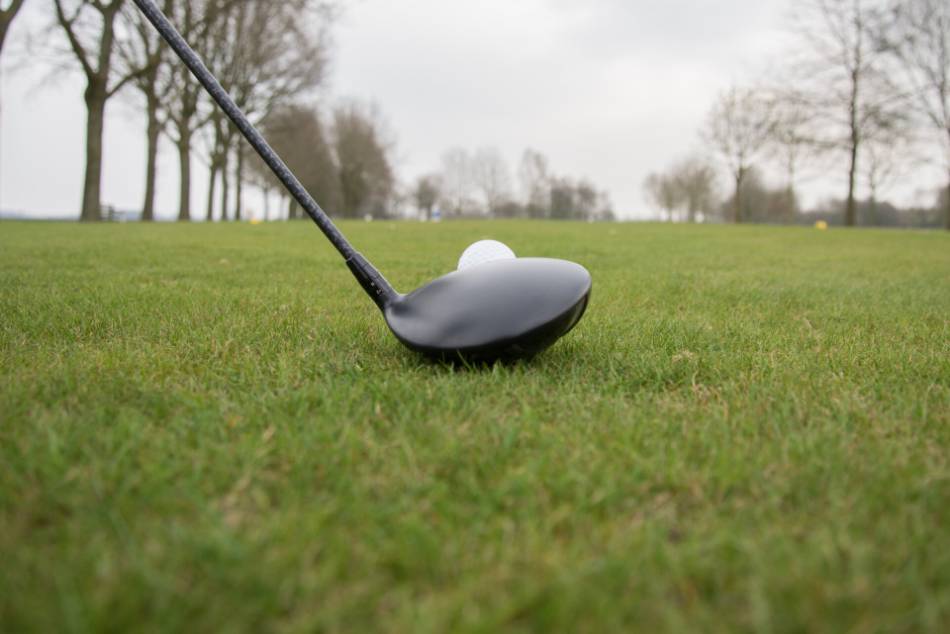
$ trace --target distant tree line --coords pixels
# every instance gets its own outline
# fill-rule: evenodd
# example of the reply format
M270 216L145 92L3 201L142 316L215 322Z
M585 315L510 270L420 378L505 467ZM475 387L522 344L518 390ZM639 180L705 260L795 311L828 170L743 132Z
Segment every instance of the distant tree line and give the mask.
M431 219L436 208L446 217L467 218L487 217L494 218L523 218L565 220L610 221L615 219L609 195L584 178L575 179L553 173L545 156L533 149L527 149L523 152L515 180L508 164L499 150L492 147L484 147L473 152L456 146L442 154L441 170L421 176L416 180L411 196L417 210L425 219Z
M711 107L700 135L705 150L648 176L643 185L646 198L670 220L793 223L821 218L842 225L872 224L950 227L950 3L945 0L801 0L793 4L792 31L798 40L773 81L746 87L735 86L722 93ZM932 209L909 209L903 214L880 199L882 192L901 178L920 171L927 164L937 167L946 175ZM803 214L796 188L804 172L833 173L839 170L847 189L843 197L822 203L820 210ZM780 185L770 186L763 177L766 166L784 175ZM730 182L724 192L718 189L717 169L728 173Z

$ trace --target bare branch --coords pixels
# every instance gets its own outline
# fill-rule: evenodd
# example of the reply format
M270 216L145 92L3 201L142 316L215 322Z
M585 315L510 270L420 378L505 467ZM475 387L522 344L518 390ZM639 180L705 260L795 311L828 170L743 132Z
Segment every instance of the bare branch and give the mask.
M66 17L62 4L62 0L54 0L57 21L63 29L67 36L68 41L73 52L80 64L88 79L97 75L97 70L93 68L88 59L88 55L84 47L76 34L74 26L82 11L82 4L77 6L75 13L72 17Z

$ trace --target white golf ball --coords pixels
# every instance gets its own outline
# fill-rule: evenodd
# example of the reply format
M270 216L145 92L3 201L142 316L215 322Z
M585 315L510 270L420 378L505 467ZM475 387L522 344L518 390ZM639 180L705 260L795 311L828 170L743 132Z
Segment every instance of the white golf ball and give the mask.
M512 259L516 258L515 253L506 245L500 242L493 240L481 240L470 245L463 253L460 258L457 269L461 271L471 267L491 261L502 259Z

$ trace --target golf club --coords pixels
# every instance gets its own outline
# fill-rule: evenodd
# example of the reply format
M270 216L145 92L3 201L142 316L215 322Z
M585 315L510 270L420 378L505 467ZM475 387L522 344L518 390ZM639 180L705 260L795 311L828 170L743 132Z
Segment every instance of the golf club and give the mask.
M364 290L380 309L390 330L408 348L438 359L483 362L529 358L548 347L574 327L585 312L591 291L591 276L583 266L565 260L541 258L508 258L489 261L444 275L406 295L396 292L377 269L355 250L247 118L200 59L152 0L134 0L135 3L341 255Z

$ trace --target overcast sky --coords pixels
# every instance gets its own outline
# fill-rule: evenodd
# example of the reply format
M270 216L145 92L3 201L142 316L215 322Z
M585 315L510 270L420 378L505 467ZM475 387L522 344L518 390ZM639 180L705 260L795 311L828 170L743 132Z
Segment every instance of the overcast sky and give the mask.
M442 152L450 147L497 146L514 171L523 149L529 146L547 155L556 174L588 178L610 193L621 218L648 218L654 213L642 199L641 185L646 174L701 146L697 132L716 94L734 82L750 81L765 73L782 51L785 0L667 0L660 2L625 0L402 0L362 0L350 4L334 30L333 64L326 99L345 96L375 101L384 113L395 140L399 176L407 184L420 174L438 169ZM2 82L0 125L0 209L42 215L77 215L83 170L84 136L83 83L76 74L50 78L43 65L23 63L24 34L38 31L45 22L46 3L31 2L24 17L15 21ZM109 103L102 202L126 210L140 207L144 180L144 125L128 100ZM177 207L177 163L170 147L164 147L160 165L158 215L172 218ZM203 211L206 180L204 166L196 162L192 209ZM811 183L809 199L825 194L837 182ZM246 199L251 210L262 207L254 191Z

